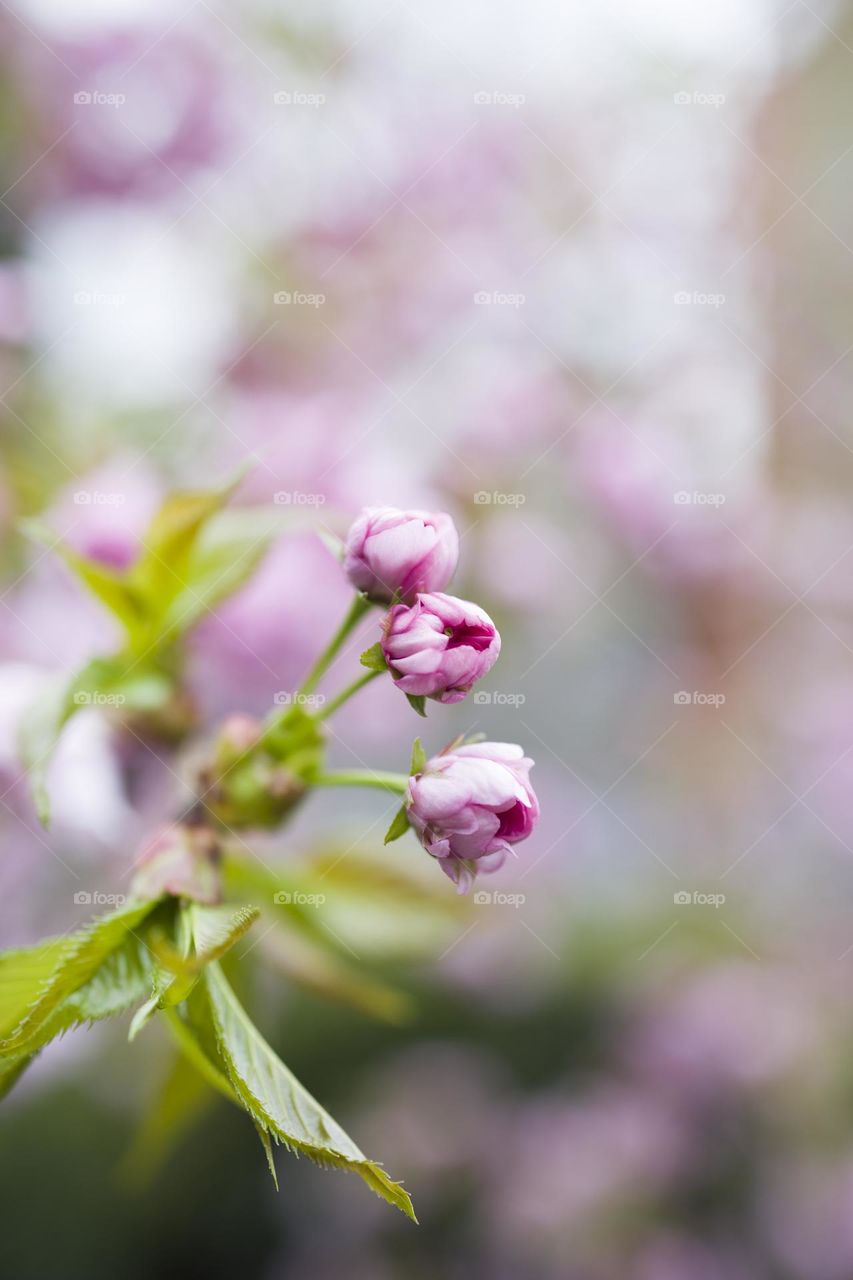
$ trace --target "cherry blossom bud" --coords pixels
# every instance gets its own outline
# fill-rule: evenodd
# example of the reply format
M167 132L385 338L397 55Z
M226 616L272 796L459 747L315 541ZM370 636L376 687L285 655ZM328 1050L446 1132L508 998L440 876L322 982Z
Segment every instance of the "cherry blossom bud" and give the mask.
M491 872L501 868L512 845L526 839L539 817L539 805L528 776L534 762L525 756L520 745L483 742L456 747L428 760L422 772L410 778L406 799L406 816L427 851L439 860L443 871L456 883L461 894L470 888L478 872Z
M412 696L426 696L443 703L454 703L462 700L476 682L490 670L499 655L501 642L496 628L486 613L475 604L441 593L419 594L412 606L396 605L390 610L384 623L381 647L387 664L401 691Z
M403 511L389 507L364 509L351 527L346 541L344 567L351 584L375 602L388 603L396 599L411 604L418 592L440 591L447 585L455 570L458 558L458 535L451 517L444 513L430 513L422 511Z

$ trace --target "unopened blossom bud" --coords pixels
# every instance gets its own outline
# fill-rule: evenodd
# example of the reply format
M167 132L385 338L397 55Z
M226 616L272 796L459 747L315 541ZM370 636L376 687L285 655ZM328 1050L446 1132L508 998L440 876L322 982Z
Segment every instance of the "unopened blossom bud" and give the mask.
M476 681L482 678L494 664L500 652L500 636L489 616L475 604L441 593L419 594L412 606L396 605L390 610L384 622L381 643L382 652L399 689L410 696L426 696L443 703L453 703L463 700Z
M445 513L430 513L423 511L403 511L389 507L364 509L351 527L346 541L344 567L351 584L375 602L386 603L396 600L411 603L419 592L441 591L447 584L455 571L458 558L458 535L451 517Z
M214 833L208 827L172 824L158 830L144 847L137 860L137 871L132 882L132 895L142 898L155 898L164 894L185 897L207 904L215 904L222 900L219 870L220 849Z
M529 836L539 816L539 805L528 777L533 761L524 756L520 745L484 742L459 746L429 760L421 773L410 778L406 798L406 811L409 822L428 852L439 860L443 871L457 884L459 893L468 891L477 873L499 870L512 846Z

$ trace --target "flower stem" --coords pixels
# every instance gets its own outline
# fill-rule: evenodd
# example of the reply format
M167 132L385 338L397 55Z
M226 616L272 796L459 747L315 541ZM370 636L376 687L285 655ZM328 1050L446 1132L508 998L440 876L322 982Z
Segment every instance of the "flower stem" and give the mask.
M311 786L359 786L370 787L401 795L405 794L409 780L404 774L366 770L350 770L321 774L311 779Z
M310 694L317 686L353 629L372 605L362 594L356 594L344 620L326 648L317 659L298 692L302 695Z
M332 715L337 709L362 688L378 676L385 674L381 671L371 670L354 681L335 697L325 704L317 718L321 720L326 719Z

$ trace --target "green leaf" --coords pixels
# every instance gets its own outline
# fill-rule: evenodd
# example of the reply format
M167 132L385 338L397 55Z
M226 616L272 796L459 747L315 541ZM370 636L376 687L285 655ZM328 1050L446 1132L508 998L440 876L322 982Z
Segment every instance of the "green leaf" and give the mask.
M429 955L443 948L468 912L467 899L445 892L430 873L429 861L416 858L390 861L387 856L370 856L344 847L301 862L288 860L270 868L227 848L222 868L227 895L262 902L289 932L295 932L341 958L351 970L355 964L354 954L364 962ZM315 905L320 894L326 899L320 906Z
M411 1021L414 1015L414 1003L407 993L362 972L351 963L351 956L345 960L304 937L278 930L264 936L265 955L295 984L311 994L335 1001L370 1017L396 1025L402 1025Z
M67 938L49 940L30 948L0 953L0 1036L5 1035L15 1027L25 1015L27 1010L38 998L55 969L59 958L68 944Z
M152 941L152 948L159 962L175 977L195 979L209 963L225 954L248 930L260 914L258 908L251 906L208 906L191 901L182 908L193 946L191 950L185 951L177 949L166 940Z
M263 526L259 525L258 512L253 509L221 512L202 533L188 560L185 576L185 585L173 599L162 620L162 634L172 637L185 632L203 615L242 586L252 575L267 552L280 527L278 519L271 520L267 511L263 511Z
M404 835L409 829L409 822L405 803L397 812L384 837L384 844L386 845L396 840Z
M187 585L190 558L202 529L226 504L243 477L244 469L237 477L220 487L209 491L182 491L169 495L153 519L142 539L143 551L128 573L128 583L147 603L147 607L152 614L162 616L166 605L171 603Z
M44 947L35 949L39 954L28 967L18 951L0 957L0 976L14 996L6 1006L8 1012L16 997L19 1001L12 1024L6 1028L0 1042L0 1057L33 1051L73 1022L109 1016L117 1010L113 1002L116 993L125 991L140 972L126 953L113 957L111 966L76 999L70 999L96 975L98 970L152 911L157 904L153 901L133 904L93 921L84 928L55 944L45 944L48 949L55 946L49 971L36 986L32 978L45 961Z
M262 1145L266 1157L268 1168L277 1192L279 1189L279 1184L273 1156L272 1144L269 1133L257 1120L254 1120L255 1128Z
M416 1221L410 1199L401 1185L392 1181L382 1167L368 1159L342 1129L301 1085L269 1046L237 1000L218 964L214 962L205 970L204 981L208 993L219 1050L233 1088L258 1126L297 1153L304 1153L321 1165L348 1169L358 1173L373 1191Z
M421 774L424 770L426 765L426 755L420 738L416 738L413 743L410 768L410 776Z
M185 1000L205 966L226 953L248 930L261 913L255 907L207 906L196 903L187 903L181 907L177 922L180 938L177 944L161 932L152 932L148 942L156 963L153 979L153 994L136 1012L129 1030L129 1040L133 1040L159 1010L175 1006Z
M212 1094L204 1080L185 1054L173 1050L166 1073L157 1083L154 1094L143 1110L132 1143L122 1162L120 1173L121 1180L136 1189L148 1186L170 1152L188 1130L204 1112L212 1100Z
M380 643L378 642L360 654L359 660L361 665L372 671L383 672L387 670L387 664Z
M426 718L425 704L426 700L425 695L417 695L405 694L410 705L421 717Z
M50 1041L74 1026L89 1025L124 1012L141 998L150 985L151 965L144 942L130 934L107 957L89 980L62 1000L40 1027L30 1035L24 1050L0 1056L0 1099L7 1093L39 1051Z
M55 551L78 578L122 624L129 634L133 634L145 617L145 604L124 575L96 561L79 554L56 537L50 529L35 520L22 521L22 529L35 540Z

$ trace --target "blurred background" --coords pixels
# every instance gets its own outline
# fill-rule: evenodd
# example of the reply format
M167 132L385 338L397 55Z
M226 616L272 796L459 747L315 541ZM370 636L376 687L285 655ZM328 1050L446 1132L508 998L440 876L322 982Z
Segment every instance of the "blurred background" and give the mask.
M89 918L74 894L120 893L138 844L172 812L184 748L155 747L91 707L73 720L50 772L56 823L38 828L16 758L15 727L46 680L116 646L113 624L50 552L20 535L20 519L36 515L74 547L117 567L132 561L150 515L170 487L214 484L248 456L256 461L236 500L273 542L252 582L204 617L189 638L188 677L201 730L234 709L261 713L298 680L347 607L348 589L317 529L341 533L363 503L449 509L463 534L455 592L481 602L502 629L504 649L481 698L431 712L423 737L431 752L462 730L525 745L544 816L517 859L464 906L409 837L378 856L417 868L430 910L369 903L347 923L350 950L409 995L408 1017L380 1018L321 999L311 974L253 949L247 1003L274 1047L367 1152L408 1185L422 1224L418 1230L352 1179L279 1154L276 1196L246 1117L199 1097L159 1134L141 1121L170 1063L157 1027L128 1050L122 1025L75 1033L46 1051L0 1111L4 1263L15 1280L152 1275L387 1279L488 1274L500 1280L848 1280L853 1273L853 616L851 612L853 296L850 98L853 8L823 0L470 3L331 0L327 5L117 0L12 0L0 7L0 420L2 424L0 648L0 944L16 947ZM390 811L377 794L314 798L263 853L270 860L378 851ZM420 722L385 684L373 686L335 721L334 762L402 769ZM352 677L373 619L336 663L329 687Z

